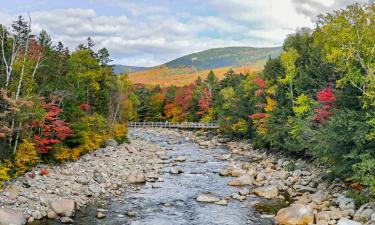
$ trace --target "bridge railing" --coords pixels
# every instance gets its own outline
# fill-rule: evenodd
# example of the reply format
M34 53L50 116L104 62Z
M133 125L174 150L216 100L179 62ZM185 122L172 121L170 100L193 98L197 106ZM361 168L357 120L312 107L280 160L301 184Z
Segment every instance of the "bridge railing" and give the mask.
M201 129L214 129L219 128L219 125L215 122L209 122L205 123L197 122L184 122L180 123L170 122L129 122L127 123L128 127L152 127L171 128L182 128Z

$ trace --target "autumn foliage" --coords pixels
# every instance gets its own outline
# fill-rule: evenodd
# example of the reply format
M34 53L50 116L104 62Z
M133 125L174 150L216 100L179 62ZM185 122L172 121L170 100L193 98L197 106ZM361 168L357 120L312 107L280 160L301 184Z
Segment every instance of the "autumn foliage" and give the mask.
M67 138L72 135L72 130L68 127L68 123L63 121L59 119L59 115L64 111L58 107L54 101L47 103L42 99L42 107L46 112L43 118L39 120L34 121L32 126L35 131L34 137L34 141L39 152L42 153L48 153L48 151L52 149L53 145L59 144L60 143Z

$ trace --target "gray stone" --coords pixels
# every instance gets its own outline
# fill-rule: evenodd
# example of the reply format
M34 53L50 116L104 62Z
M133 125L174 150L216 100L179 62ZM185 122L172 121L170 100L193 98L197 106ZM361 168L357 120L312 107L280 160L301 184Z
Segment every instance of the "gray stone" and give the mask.
M106 146L117 147L118 145L117 141L113 139L108 140L106 142Z
M76 208L75 201L70 199L63 199L61 200L54 200L50 202L50 205L52 209L56 214L66 217L71 217L74 215L75 209Z
M201 193L201 195L200 193L196 199L199 202L203 202L212 203L220 201L220 198L217 196L213 194L209 193Z
M68 217L61 217L60 220L62 223L67 224L73 224L74 222L74 220L72 218Z
M344 195L342 195L337 198L336 202L339 206L341 210L346 211L353 215L355 212L355 203L353 199L349 198Z
M2 208L0 208L0 225L22 225L26 224L27 221L25 216L20 212L12 209Z
M338 225L362 225L361 223L351 220L350 220L346 218L343 218L339 220L337 224Z
M127 181L130 183L134 183L132 184L139 183L145 183L146 181L146 177L142 172L138 171L132 171L128 177L127 176Z
M370 220L372 215L374 212L375 207L375 203L373 202L362 205L357 211L356 211L353 218L355 221L366 222Z
M231 186L238 186L249 185L253 183L254 181L254 177L247 174L244 175L239 177L233 180L228 183Z
M268 185L270 186L265 186L256 188L251 192L262 197L270 199L273 198L277 197L279 192L278 191L278 187L275 185Z

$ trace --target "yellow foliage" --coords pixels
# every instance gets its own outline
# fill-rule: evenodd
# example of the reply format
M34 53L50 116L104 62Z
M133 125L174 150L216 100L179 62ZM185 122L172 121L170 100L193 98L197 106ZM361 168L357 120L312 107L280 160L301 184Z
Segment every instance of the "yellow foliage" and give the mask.
M207 114L208 115L205 115L202 119L201 117L201 122L208 122L212 121L213 115L214 112L212 108L210 108Z
M92 131L87 131L82 134L84 140L84 144L72 149L71 154L71 158L72 160L76 160L82 155L101 147L105 142L106 140L110 139L110 135L100 134L98 134Z
M270 112L274 110L276 106L277 105L276 100L273 99L267 96L266 98L266 102L267 104L264 109L265 109L266 112Z
M56 147L56 150L54 154L53 155L55 159L61 162L63 162L71 160L72 152L72 150L66 147L61 146L57 146L59 147Z
M113 126L111 130L112 130L112 135L115 140L119 142L123 142L125 139L127 135L127 126L126 128L125 124L117 124L113 125Z
M293 110L297 117L301 117L311 108L310 106L312 101L307 95L303 94L299 95L301 96L298 96L295 102L295 107L294 105Z
M239 119L236 123L234 123L231 127L234 132L241 133L246 133L248 130L248 125L246 121L246 120L243 119Z
M0 164L0 191L3 184L3 181L9 181L11 178L8 173L9 172L9 168L6 166Z
M271 95L275 96L274 95L276 94L277 86L273 85L275 86L268 87L270 88L265 89L265 93Z
M23 174L32 166L38 163L39 161L39 157L35 144L27 140L23 140L23 142L18 146L15 161L15 165L17 168L17 174L19 175Z

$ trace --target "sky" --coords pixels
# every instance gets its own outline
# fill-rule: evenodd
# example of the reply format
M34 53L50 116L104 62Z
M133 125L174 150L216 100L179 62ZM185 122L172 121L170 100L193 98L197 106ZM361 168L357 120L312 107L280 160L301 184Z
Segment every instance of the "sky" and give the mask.
M80 43L84 43L89 35L94 41L97 49L105 47L109 50L114 63L119 64L137 66L155 66L184 55L216 47L239 46L266 47L281 46L287 35L303 27L315 27L316 15L339 9L355 2L364 2L365 0L226 0L66 0L0 0L0 23L8 26L20 15L31 15L33 32L37 33L44 29L49 33L54 41L60 41L73 50Z

